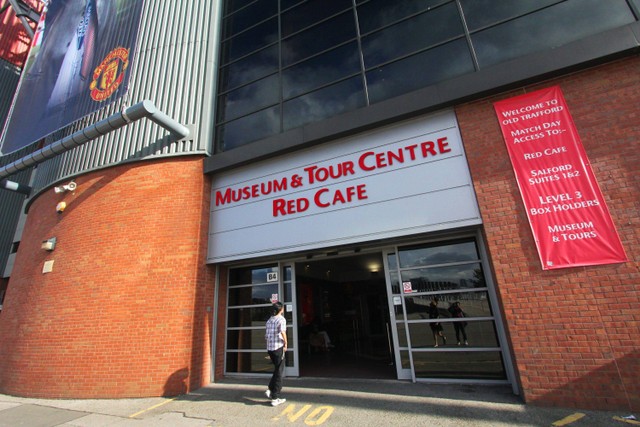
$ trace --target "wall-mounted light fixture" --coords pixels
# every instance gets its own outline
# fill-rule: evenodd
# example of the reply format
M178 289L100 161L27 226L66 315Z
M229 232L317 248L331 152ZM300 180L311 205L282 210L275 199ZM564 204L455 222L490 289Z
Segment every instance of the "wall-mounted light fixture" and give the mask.
M3 189L13 191L24 194L29 196L32 190L32 188L26 185L16 182L4 179L5 180L0 180L0 189Z
M74 191L78 185L73 181L68 184L54 187L55 194L56 193L63 193L67 191Z
M53 251L55 248L57 239L55 238L57 237L53 237L43 241L41 247L44 250L49 251Z

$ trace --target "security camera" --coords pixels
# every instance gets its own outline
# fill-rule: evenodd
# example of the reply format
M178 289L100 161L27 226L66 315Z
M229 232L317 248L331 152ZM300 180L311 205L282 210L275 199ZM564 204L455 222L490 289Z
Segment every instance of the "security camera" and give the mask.
M67 191L74 191L78 185L73 181L68 184L62 186L54 187L55 194L56 193L63 193Z

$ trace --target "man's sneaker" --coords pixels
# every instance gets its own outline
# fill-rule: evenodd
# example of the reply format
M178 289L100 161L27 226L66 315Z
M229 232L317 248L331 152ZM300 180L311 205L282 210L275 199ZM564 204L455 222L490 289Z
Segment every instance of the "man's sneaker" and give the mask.
M276 398L271 401L271 405L273 406L277 406L285 402L287 400L283 398Z
M271 398L271 393L270 389L267 389L265 392L265 394L267 398Z

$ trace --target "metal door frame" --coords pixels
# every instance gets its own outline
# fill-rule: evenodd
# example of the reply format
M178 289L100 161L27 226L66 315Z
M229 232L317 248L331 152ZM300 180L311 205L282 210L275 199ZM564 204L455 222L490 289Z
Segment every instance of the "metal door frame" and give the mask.
M298 337L297 300L295 266L295 261L291 260L278 263L280 275L279 282L279 292L282 297L286 297L285 287L290 281L291 289L291 301L280 300L285 304L285 312L291 312L292 316L291 324L287 326L287 330L291 332L288 336L289 340L289 349L293 351L293 366L285 366L285 376L294 377L299 377L299 346ZM291 277L289 281L285 280L285 269L290 267L291 273Z
M408 343L408 352L410 360L410 368L402 368L402 361L400 353L400 349L397 326L398 321L396 319L394 307L397 305L394 300L394 296L392 290L391 269L388 262L389 255L393 254L396 258L397 264L397 247L389 247L382 249L382 254L384 266L389 316L391 327L391 333L393 344L394 361L396 369L397 379L402 380L411 379L414 383L415 381L411 352L410 337L406 321L400 321L403 323ZM400 304L405 317L406 316L405 303L403 296L398 296L400 299Z

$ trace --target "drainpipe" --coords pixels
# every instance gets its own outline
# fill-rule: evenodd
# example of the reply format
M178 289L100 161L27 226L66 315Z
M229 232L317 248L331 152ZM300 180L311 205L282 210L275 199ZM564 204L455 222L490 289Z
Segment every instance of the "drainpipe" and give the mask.
M147 118L167 130L178 140L186 138L189 134L189 129L156 108L152 101L144 100L79 131L0 168L0 179L34 166L65 152L76 148L90 141L143 118Z

